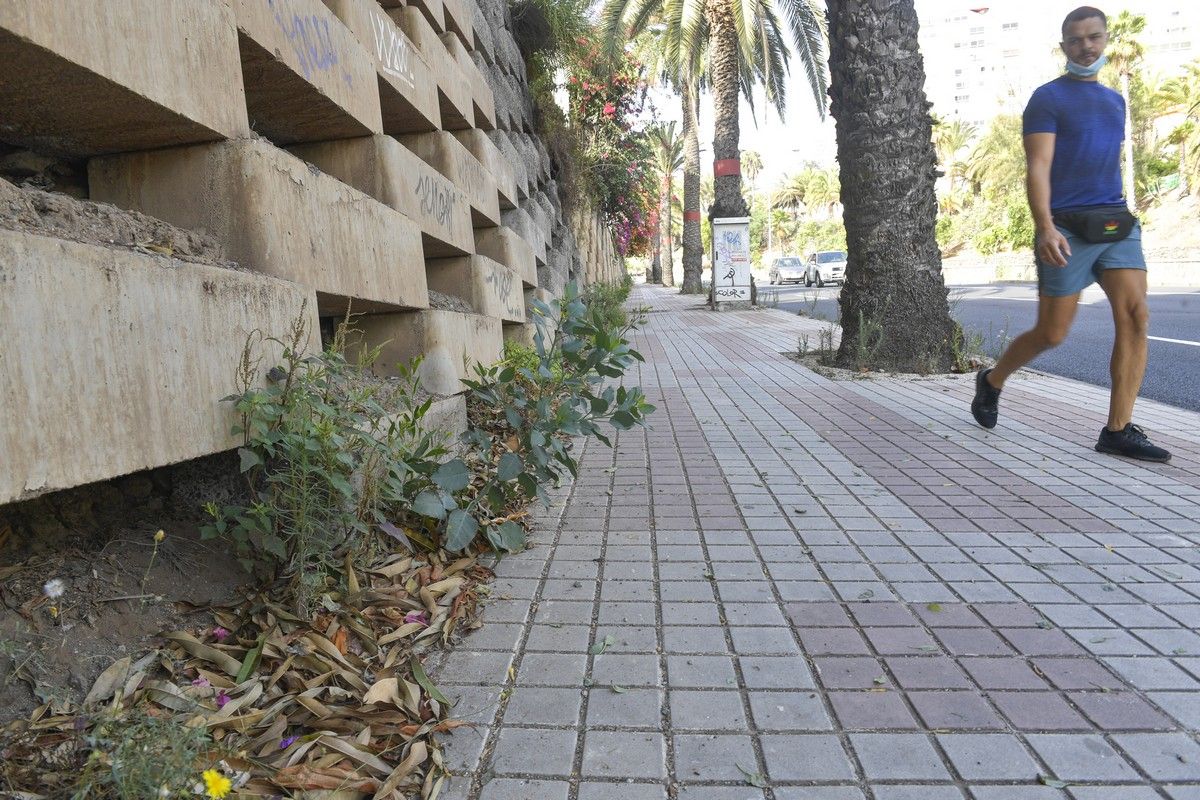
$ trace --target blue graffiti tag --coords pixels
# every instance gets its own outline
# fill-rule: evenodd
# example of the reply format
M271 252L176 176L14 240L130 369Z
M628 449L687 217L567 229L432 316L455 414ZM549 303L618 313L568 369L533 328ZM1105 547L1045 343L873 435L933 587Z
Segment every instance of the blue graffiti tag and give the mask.
M276 22L279 28L286 36L300 64L304 77L309 80L316 71L326 72L340 61L333 44L328 20L312 15L291 14L290 18L277 7L282 4L275 0L268 0L269 7L273 9Z

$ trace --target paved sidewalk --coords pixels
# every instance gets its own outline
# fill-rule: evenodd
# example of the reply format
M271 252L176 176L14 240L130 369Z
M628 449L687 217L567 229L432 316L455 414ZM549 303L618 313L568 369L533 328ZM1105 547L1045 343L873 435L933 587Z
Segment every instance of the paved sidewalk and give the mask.
M1175 451L1171 466L1144 465L1101 456L1091 449L1107 410L1106 392L1044 375L1019 377L1005 390L1000 427L987 433L969 419L970 377L913 380L829 381L783 356L806 333L815 347L822 324L776 311L710 313L670 290L638 289L634 300L655 306L636 343L648 362L633 376L659 408L648 428L619 436L614 450L588 443L579 479L540 520L536 547L501 564L485 626L446 659L436 677L475 729L461 729L448 741L447 762L459 774L443 797L476 800L963 800L1198 800L1200 781L1200 415L1147 402L1136 415L1155 441Z

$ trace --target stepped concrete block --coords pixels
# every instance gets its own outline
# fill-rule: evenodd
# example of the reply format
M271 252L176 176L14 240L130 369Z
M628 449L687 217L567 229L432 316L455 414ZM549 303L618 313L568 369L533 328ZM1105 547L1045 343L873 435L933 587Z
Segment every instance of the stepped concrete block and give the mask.
M483 74L476 65L460 38L450 32L442 35L441 40L447 51L458 66L470 85L473 111L474 127L483 130L494 130L496 126L496 117L495 100L492 90Z
M425 258L463 255L475 251L470 207L465 193L451 181L390 136L377 136L293 146L290 151L330 175L402 213L420 227Z
M525 322L517 324L505 324L503 334L506 341L511 341L529 347L533 347L535 343L535 337L540 323L547 337L551 336L556 327L554 321L542 315L536 308L534 302L536 300L548 305L553 299L553 294L541 288L525 288L524 293L524 299L526 310Z
M473 4L473 0L443 0L444 19L446 32L455 35L465 49L470 50L474 45L474 25L473 16L468 7L468 3Z
M477 227L500 225L500 209L496 178L451 132L444 132L408 135L397 138L407 147L466 192L471 207L473 224Z
M495 179L501 209L509 209L515 207L517 202L516 180L512 166L485 132L473 129L474 130L457 131L453 134L490 173Z
M466 408L466 398L462 393L445 397L431 398L430 406L418 425L419 431L431 433L438 433L446 435L452 445L468 428L468 424Z
M476 229L476 249L479 254L484 255L508 267L519 275L524 285L532 287L537 287L537 268L535 255L532 247L514 231L506 227Z
M471 48L474 52L479 53L488 64L494 63L494 44L491 26L479 5L471 0L466 0L472 17L473 31L473 42Z
M342 314L349 305L355 312L428 307L420 233L416 224L404 215L260 139L255 139L97 158L88 164L92 199L148 214L181 227L209 232L223 245L227 254L247 268L294 281L316 290L321 314Z
M505 131L498 130L489 133L488 137L502 154L505 162L512 168L513 172L517 197L517 202L527 199L529 195L527 168L513 144L509 134Z
M349 29L319 0L226 0L234 8L239 34L242 68L251 127L279 144L360 136L382 132L382 118L375 66L371 57Z
M443 44L438 34L419 10L411 6L403 9L393 10L388 13L419 50L423 58L429 66L437 86L442 126L445 130L456 130L474 127L474 110L471 84L456 61Z
M549 237L544 234L541 228L530 215L522 207L502 212L502 221L504 226L510 228L522 238L530 247L539 266L544 266L546 262L547 242Z
M0 341L0 449L5 467L0 470L0 504L222 451L241 443L229 433L237 418L230 405L219 400L237 390L233 376L248 338L254 330L283 337L302 312L310 328L309 346L316 349L316 309L311 290L264 275L118 248L83 243L0 229L0 318L20 322ZM274 345L266 342L261 376L282 355Z
M221 0L75 0L68 2L41 0L5 0L0 3L0 62L6 75L0 82L0 140L49 153L76 157L204 142L248 135L234 15Z
M526 314L523 292L523 283L519 275L508 267L485 256L475 255L468 257L441 259L427 261L427 281L431 290L458 297L470 303L477 312L483 315L500 319L505 322L524 322Z
M438 35L445 32L445 14L443 0L410 0L406 2L402 0L376 0L378 4L392 14L394 10L399 10L408 5L417 8Z
M464 390L460 380L474 375L473 367L477 363L491 365L502 358L503 337L501 320L474 314L430 309L418 312L366 315L356 320L357 333L353 335L352 347L382 347L378 363L385 373L392 365L406 363L418 356L422 357L419 374L422 387L433 394L453 394Z
M383 132L391 134L431 131L441 128L439 102L436 84L429 67L415 45L374 0L324 0L325 4L346 26L362 44L372 58L375 66L380 97Z

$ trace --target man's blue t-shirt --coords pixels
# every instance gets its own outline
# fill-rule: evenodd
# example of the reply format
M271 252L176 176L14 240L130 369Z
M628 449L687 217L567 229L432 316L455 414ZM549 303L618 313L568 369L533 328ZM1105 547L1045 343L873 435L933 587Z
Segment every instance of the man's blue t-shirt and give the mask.
M1064 75L1036 89L1024 111L1023 130L1025 135L1036 133L1056 133L1056 139L1050 177L1052 212L1056 213L1100 206L1124 205L1121 171L1121 149L1124 135L1125 107L1122 95L1097 82L1078 80Z

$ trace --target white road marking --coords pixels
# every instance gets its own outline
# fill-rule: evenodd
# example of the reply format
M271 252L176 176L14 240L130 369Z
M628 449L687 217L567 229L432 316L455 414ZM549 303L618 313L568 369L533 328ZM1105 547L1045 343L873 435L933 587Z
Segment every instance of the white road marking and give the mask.
M1200 342L1163 337L1152 336L1148 336L1148 340L1156 341L1200 347Z

